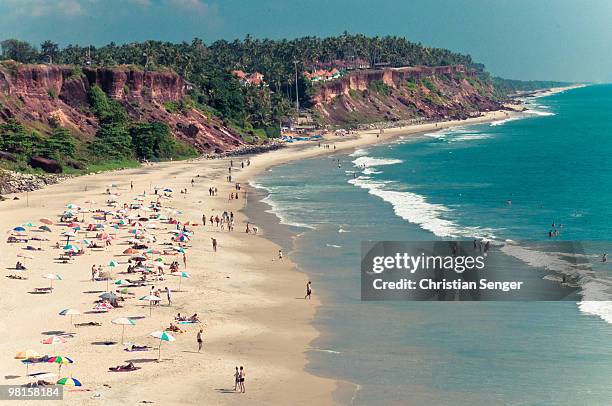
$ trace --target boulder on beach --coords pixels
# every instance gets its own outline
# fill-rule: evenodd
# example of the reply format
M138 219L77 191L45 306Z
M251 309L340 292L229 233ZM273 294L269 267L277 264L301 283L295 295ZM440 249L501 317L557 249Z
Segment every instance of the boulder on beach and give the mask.
M28 162L31 167L35 168L39 168L49 173L62 173L63 169L59 162L55 160L41 157L37 156L32 156Z

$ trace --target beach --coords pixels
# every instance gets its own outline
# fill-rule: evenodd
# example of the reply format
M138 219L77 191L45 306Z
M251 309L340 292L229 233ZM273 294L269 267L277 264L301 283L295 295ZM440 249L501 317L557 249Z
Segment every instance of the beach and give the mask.
M1 243L3 275L0 324L6 336L1 345L1 366L4 372L3 384L22 384L28 382L25 365L13 358L17 352L32 348L42 355L64 355L75 362L62 368L61 375L76 378L84 384L65 394L65 404L107 404L151 402L166 404L231 404L245 401L272 404L331 404L339 382L305 373L306 351L319 332L311 325L319 303L315 286L313 300L303 300L308 276L298 271L286 256L281 262L278 257L279 246L266 239L266 224L257 224L259 235L245 234L247 218L242 212L249 189L248 181L264 170L283 163L390 141L400 136L409 136L452 127L506 119L516 113L500 111L467 120L423 124L400 128L330 137L321 142L330 146L327 150L312 142L296 143L290 147L250 157L251 165L246 165L247 157L160 163L133 169L82 176L27 194L10 195L1 204L0 228L6 233ZM111 282L123 278L129 257L121 254L129 245L126 241L128 226L108 248L86 251L65 263L55 260L62 251L54 246L67 227L58 225L58 217L70 202L85 209L83 225L94 222L90 208L108 208L106 190L118 195L119 204L130 203L141 194L145 203L155 200L154 187L172 188L172 197L163 201L164 207L171 207L180 222L200 223L189 227L194 233L185 248L188 267L184 268L181 256L166 259L166 263L176 260L190 278L182 280L179 292L179 277L171 276L150 283L163 290L167 285L172 291L172 305L168 306L163 291L160 305L152 307L137 298L149 294L150 285L134 288L121 307L104 313L90 313L99 294L107 291L105 281L91 281L91 265L101 265L113 274ZM25 235L48 237L49 241L32 242L43 250L27 251L24 244L10 244L5 241L13 228L30 222L38 225L41 218L52 218L51 233L26 230ZM161 363L156 355L160 341L148 335L152 332L166 329L179 311L183 315L198 314L203 323L179 325L184 333L173 333L177 341L161 344ZM126 352L120 342L122 328L110 322L119 317L135 317L136 325L125 327L125 341L153 347L149 352ZM234 212L236 227L232 232L201 223L202 216L221 215L223 211ZM242 365L246 372L246 394L235 393L233 381L234 367ZM57 314L67 308L78 309L82 314L74 316L74 323L97 322L100 326L73 327L68 318ZM53 293L32 294L35 288L49 286L48 273L61 275L62 280L53 281ZM65 333L74 333L63 344L45 345L40 340ZM8 279L17 260L23 261L28 270L18 273L28 280ZM108 368L132 361L140 369L130 372L109 372ZM56 364L31 364L29 372L57 372ZM162 229L153 231L159 241L167 241L173 225L163 222ZM204 343L202 353L197 352L196 333L203 329ZM236 182L242 185L238 200L228 200ZM231 159L233 161L232 182L226 180ZM218 252L212 252L211 237L218 240ZM209 196L209 187L218 187L218 196ZM74 238L92 238L81 229ZM107 269L111 260L118 261L118 267Z

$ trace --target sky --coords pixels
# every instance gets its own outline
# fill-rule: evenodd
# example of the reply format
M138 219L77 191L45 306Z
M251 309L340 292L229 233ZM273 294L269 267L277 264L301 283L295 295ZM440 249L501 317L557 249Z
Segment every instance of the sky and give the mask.
M37 44L48 39L61 44L102 45L112 41L122 43L151 39L178 42L200 37L207 43L220 39L244 38L246 34L259 38L292 38L311 35L324 36L336 35L345 31L370 35L390 35L403 36L412 41L472 55L473 59L486 65L488 71L505 78L571 81L612 82L612 0L332 0L7 0L0 0L0 39L18 38Z

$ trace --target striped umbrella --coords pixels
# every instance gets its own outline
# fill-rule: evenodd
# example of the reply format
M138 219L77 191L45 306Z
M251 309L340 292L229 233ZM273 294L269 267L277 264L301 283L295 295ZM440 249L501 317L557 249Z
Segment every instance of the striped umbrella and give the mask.
M138 300L149 301L150 305L150 317L152 313L152 303L154 302L158 302L162 299L158 297L153 295L148 295L150 296L143 296Z
M29 364L31 363L30 359L40 357L40 354L34 350L29 349L27 350L21 351L16 354L14 358L16 359L23 360L22 362L26 365L26 375L28 374L29 370Z
M50 281L50 288L53 289L53 280L62 280L62 277L58 274L52 274L50 273L43 276L43 278L51 280Z
M178 290L180 291L182 279L185 278L191 278L191 277L187 272L181 271L183 272L172 272L171 275L180 277L179 278L179 285Z
M58 383L56 384L67 386L73 386L78 387L82 386L81 382L71 377L64 377L66 378L62 378L56 382Z
M132 326L136 325L135 321L133 319L127 318L123 317L125 318L120 318L114 319L110 322L116 325L121 325L122 327L122 331L121 342L123 345L124 341L124 334L125 326L127 325Z
M80 315L81 313L81 312L75 309L70 309L72 308L68 309L60 310L59 315L64 316L70 316L70 323L71 327L73 325L72 321L73 315Z
M62 365L74 363L72 362L74 361L67 357L63 356L56 356L49 358L47 362L50 363L54 363L58 364L58 375L60 374Z
M164 331L157 331L150 333L150 336L157 338L160 340L158 351L158 360L161 360L161 345L162 341L165 341L170 342L175 341L174 337L168 333Z
M42 344L53 345L58 344L62 344L67 342L67 340L61 336L55 335L54 336L50 336L50 337L41 341Z

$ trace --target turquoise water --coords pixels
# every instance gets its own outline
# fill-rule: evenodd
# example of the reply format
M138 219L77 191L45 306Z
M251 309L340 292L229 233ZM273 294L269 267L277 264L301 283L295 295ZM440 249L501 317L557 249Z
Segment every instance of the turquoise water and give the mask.
M480 237L500 241L548 240L553 222L560 235L554 239L606 241L609 237L612 196L612 167L608 162L612 152L612 86L592 86L528 101L531 111L521 119L454 129L342 154L298 162L274 168L259 178L256 185L266 190L271 211L298 233L291 255L312 279L315 294L324 300L315 321L322 334L309 353L309 369L318 374L343 379L355 384L354 404L529 405L607 405L612 403L612 310L608 303L538 302L437 303L425 302L360 302L359 248L362 240L421 240ZM534 267L549 258L523 242L506 253ZM612 286L610 263L596 267L598 278L589 285L598 293ZM608 244L602 243L587 254L595 259Z

